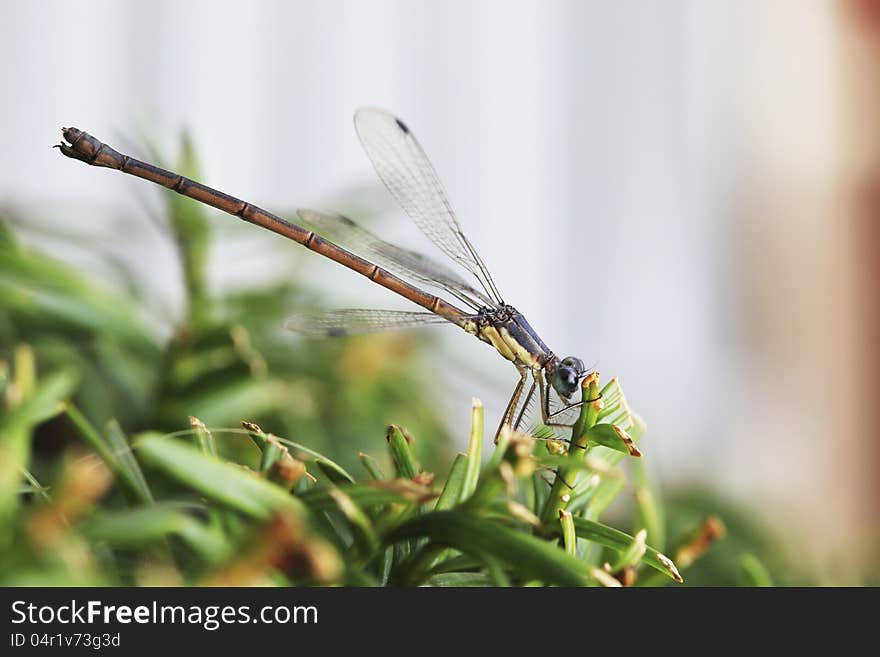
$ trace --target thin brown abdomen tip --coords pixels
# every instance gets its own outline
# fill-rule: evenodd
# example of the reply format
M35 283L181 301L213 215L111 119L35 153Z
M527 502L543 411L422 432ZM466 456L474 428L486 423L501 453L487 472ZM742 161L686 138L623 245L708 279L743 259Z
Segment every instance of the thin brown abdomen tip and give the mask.
M63 139L70 145L61 144L61 151L66 155L75 159L79 159L90 164L96 164L93 161L99 152L103 149L109 151L107 147L103 146L101 142L89 134L75 127L62 128ZM101 164L101 166L109 166L106 164Z
M65 140L71 143L75 141L82 133L82 131L74 127L62 127L62 134Z

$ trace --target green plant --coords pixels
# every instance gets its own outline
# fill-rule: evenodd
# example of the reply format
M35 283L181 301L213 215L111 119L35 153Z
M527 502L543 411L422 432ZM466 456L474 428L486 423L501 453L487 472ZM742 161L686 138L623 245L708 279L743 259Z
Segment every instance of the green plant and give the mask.
M12 376L6 383L7 408L2 418L4 455L0 501L6 527L0 581L13 585L44 583L111 584L179 583L192 584L329 584L406 586L525 585L611 585L681 581L675 564L655 548L663 533L647 522L633 536L599 522L599 515L623 488L624 476L618 465L622 458L638 455L643 425L628 407L616 379L599 389L598 374L585 379L584 400L569 450L563 441L547 442L505 430L485 464L480 459L484 440L482 404L474 400L469 452L455 457L442 487L420 466L411 435L396 424L388 427L386 465L366 454L359 455L364 478L355 478L343 466L304 445L263 431L258 425L245 421L240 429L210 429L193 417L189 428L172 434L141 432L129 442L114 422L101 433L73 405L62 403L73 382L63 375L35 381L31 350L21 346ZM91 453L65 455L52 487L43 487L29 469L28 439L34 428L55 412L61 414ZM636 495L640 518L659 518L662 514L653 495Z

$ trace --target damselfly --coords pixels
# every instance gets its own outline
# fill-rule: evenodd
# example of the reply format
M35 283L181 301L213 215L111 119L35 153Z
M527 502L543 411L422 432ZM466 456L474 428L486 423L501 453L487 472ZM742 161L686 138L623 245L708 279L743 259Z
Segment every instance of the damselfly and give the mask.
M476 286L466 281L459 273L426 255L390 244L343 215L302 209L297 213L305 227L286 220L239 199L172 172L124 155L77 128L63 128L64 142L58 145L63 154L91 165L116 169L158 184L288 238L359 273L429 311L421 312L361 309L336 310L321 314L295 316L287 324L290 329L309 335L328 337L414 327L435 323L451 323L492 346L516 367L520 377L499 424L519 428L537 391L543 425L550 427L572 426L565 413L583 402L570 401L587 369L577 357L558 358L541 339L519 311L504 301L485 265L463 231L433 167L409 127L387 111L367 107L356 111L354 121L357 134L380 179L416 225L447 257L474 277ZM455 304L417 287L405 279L431 287L455 300ZM559 399L550 403L553 391Z

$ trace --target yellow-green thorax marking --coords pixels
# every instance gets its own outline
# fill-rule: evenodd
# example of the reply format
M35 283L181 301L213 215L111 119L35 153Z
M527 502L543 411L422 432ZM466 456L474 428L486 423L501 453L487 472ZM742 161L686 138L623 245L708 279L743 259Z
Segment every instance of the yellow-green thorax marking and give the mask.
M511 361L518 366L534 370L542 368L553 356L552 351L547 347L522 315L513 307L506 304L497 309L481 309L479 317L468 326L464 326L465 330L476 335L480 339L494 347L504 358Z

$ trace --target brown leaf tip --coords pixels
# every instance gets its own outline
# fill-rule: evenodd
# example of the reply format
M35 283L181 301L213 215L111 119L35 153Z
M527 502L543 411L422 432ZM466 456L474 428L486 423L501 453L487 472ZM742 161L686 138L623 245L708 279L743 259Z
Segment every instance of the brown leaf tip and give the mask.
M389 424L386 430L386 441L390 442L395 432L399 432L403 437L406 441L410 445L414 443L414 439L410 433L404 428L399 425L393 424Z
M433 482L435 478L435 474L431 472L423 471L412 477L412 481L417 484L424 486L430 486Z
M641 457L642 454L635 444L631 436L622 428L615 424L611 426L615 432L625 445L630 455L634 457Z
M700 527L687 543L681 546L676 553L676 561L683 567L687 567L705 553L711 546L716 541L724 536L726 529L722 521L716 516L709 516L704 521Z
M679 583L684 582L674 562L667 556L661 553L657 553L657 559L664 568L672 575L674 580Z
M283 481L292 485L296 483L303 475L307 474L306 465L302 461L295 459L285 452L272 466L273 472Z

